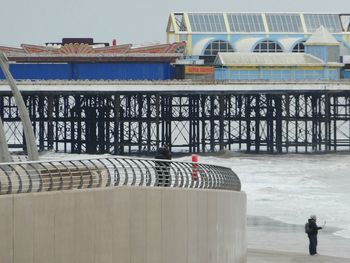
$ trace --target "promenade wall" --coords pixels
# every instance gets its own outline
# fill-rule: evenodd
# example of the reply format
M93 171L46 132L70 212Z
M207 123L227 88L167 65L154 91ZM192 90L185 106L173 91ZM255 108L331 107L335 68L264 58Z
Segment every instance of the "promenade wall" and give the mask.
M143 187L123 187L118 187L23 194L6 195L0 196L0 262L11 263L108 263L114 262L151 263L207 263L246 262L246 193L237 191Z

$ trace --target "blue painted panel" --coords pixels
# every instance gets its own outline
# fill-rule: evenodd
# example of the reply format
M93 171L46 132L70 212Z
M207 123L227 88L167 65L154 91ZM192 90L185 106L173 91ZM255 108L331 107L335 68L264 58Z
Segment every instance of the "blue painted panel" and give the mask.
M192 36L192 46L194 46L200 41L205 40L209 43L215 40L220 40L227 41L228 39L228 35L224 34L195 34L193 35Z
M221 68L217 68L216 70L215 68L214 76L215 80L225 80L230 79L227 76L227 75L229 72L228 70Z
M330 80L339 80L340 78L340 70L338 69L329 69L328 71L328 75L327 79Z
M344 70L343 75L344 79L350 79L350 70Z
M169 64L163 63L76 63L74 66L73 79L77 79L100 80L163 80L170 79L174 78L174 69Z
M33 64L29 63L27 64L10 64L10 70L14 78L18 80L52 80L56 79L63 80L85 80L83 79L92 80L162 80L173 79L175 75L175 70L169 63L84 63L40 64ZM0 72L0 79L4 79L2 72Z
M319 58L325 62L328 62L328 53L327 46L305 46L305 52L306 54L310 54L314 56Z
M261 70L240 70L221 68L215 69L215 80L264 80L283 81L298 80L302 81L307 80L338 80L340 77L339 70L329 70L325 68L324 70L308 70L296 69L292 68L283 70L274 70L266 68L261 68ZM346 75L350 78L350 71Z
M71 65L67 64L30 64L25 63L21 64L10 64L10 71L13 76L15 80L37 80L41 79L48 80L52 79L66 80L71 78ZM4 75L0 69L0 79L4 79Z

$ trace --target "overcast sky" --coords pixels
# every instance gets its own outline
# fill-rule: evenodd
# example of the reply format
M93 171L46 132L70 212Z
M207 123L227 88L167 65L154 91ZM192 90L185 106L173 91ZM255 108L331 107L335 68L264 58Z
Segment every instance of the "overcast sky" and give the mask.
M115 38L119 44L130 43L165 42L165 31L169 13L175 11L215 11L238 12L242 11L253 12L271 11L276 12L281 11L296 12L329 12L350 13L350 0L244 0L240 1L234 0L141 0L21 0L1 0L0 31L0 45L18 46L22 43L37 44L60 41L62 37L93 37L96 42L110 42Z

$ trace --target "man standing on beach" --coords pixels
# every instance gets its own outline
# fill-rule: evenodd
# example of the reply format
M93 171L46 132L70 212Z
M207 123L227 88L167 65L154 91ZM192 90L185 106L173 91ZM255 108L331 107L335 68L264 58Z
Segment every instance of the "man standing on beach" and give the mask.
M311 215L309 220L308 218L308 222L305 226L305 231L308 235L309 241L309 252L312 256L317 254L317 240L318 230L322 229L322 227L318 227L316 223L317 220L316 215L312 215Z

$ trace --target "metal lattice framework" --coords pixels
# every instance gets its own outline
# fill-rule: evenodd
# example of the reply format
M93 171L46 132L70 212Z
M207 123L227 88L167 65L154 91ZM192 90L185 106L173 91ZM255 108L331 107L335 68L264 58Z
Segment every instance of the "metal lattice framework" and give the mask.
M215 189L224 190L241 191L241 185L240 181L236 174L229 168L208 164L173 161L122 157L111 157L109 158L94 158L75 160L65 160L5 163L0 164L0 194L12 194L36 192L55 191L75 189L108 187L123 186L156 186L186 188Z
M204 152L217 151L225 149L259 153L308 152L350 151L350 91L345 90L293 91L275 91L223 92L208 91L160 92L86 92L38 93L24 92L25 101L29 111L40 150L53 149L59 151L78 153L145 154L154 152L161 144L168 143L173 151L192 152ZM10 148L25 148L23 134L18 112L11 95L0 94L0 110Z

